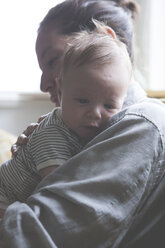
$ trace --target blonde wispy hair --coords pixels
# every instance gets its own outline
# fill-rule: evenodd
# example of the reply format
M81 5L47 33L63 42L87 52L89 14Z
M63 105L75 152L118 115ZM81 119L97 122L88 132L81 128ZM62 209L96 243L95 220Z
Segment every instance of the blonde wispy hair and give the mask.
M93 31L85 30L80 31L73 34L67 38L67 45L64 54L62 63L61 80L64 75L71 66L75 68L88 64L94 64L94 66L98 66L102 65L111 64L116 61L116 59L124 58L126 61L131 74L132 70L132 64L125 44L118 39L116 35L111 35L109 31L108 33L109 27L103 23L93 19L92 21L96 27Z

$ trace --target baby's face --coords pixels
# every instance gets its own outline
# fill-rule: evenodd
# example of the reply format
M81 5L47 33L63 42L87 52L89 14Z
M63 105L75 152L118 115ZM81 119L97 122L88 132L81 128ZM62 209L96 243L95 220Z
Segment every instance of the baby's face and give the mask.
M66 125L67 125L81 138L86 142L90 141L93 138L102 131L105 127L109 119L115 114L121 110L123 103L127 90L130 78L130 74L126 68L126 67L119 64L114 65L114 64L105 66L95 67L91 65L84 65L77 68L70 67L64 76L63 80L61 84L61 97L62 117Z

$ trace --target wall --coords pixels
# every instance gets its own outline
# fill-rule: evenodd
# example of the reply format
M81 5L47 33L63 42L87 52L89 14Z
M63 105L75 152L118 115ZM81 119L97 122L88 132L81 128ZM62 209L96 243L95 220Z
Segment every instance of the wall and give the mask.
M0 129L3 129L16 135L17 135L21 134L24 129L30 124L28 123L36 122L39 117L44 114L49 112L53 109L54 105L54 104L50 102L49 97L45 94L17 94L13 95L8 93L7 95L3 94L0 93Z

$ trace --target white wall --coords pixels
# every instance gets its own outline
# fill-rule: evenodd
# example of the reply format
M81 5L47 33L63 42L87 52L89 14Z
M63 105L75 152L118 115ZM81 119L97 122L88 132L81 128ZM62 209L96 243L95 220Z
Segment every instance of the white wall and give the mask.
M46 94L42 95L38 94L39 95L17 95L13 96L8 94L7 97L3 95L3 97L0 93L0 129L3 129L16 135L17 135L21 134L24 129L32 122L36 122L39 117L44 114L49 112L53 109L54 105L55 104L51 103L48 97Z

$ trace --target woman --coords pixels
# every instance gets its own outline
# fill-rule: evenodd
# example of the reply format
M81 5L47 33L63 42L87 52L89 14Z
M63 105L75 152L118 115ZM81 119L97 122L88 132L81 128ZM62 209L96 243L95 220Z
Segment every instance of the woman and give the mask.
M160 103L146 98L144 92L132 83L123 110L112 118L107 129L88 144L83 151L47 177L40 183L31 197L27 200L27 204L15 203L8 208L1 226L0 241L1 247L76 247L82 248L93 247L118 247L136 219L148 198L159 183L165 166L165 143L164 134L165 126L163 118L165 114L164 106ZM37 56L42 72L41 89L50 93L52 101L57 102L55 81L60 67L60 55L65 43L65 36L81 28L92 28L90 21L92 17L106 22L118 35L121 40L126 43L131 58L133 58L132 47L132 23L130 19L134 14L135 4L123 1L82 1L68 0L50 11L41 24L36 45ZM70 25L75 28L70 30ZM66 14L64 19L62 12Z
M92 30L94 27L91 22L91 18L101 21L105 21L118 35L118 38L126 44L132 63L134 63L134 59L133 42L134 38L133 27L133 21L138 11L138 6L132 1L128 1L122 0L118 1L104 0L99 1L95 0L72 0L70 1L66 1L51 9L41 23L39 28L38 37L36 43L36 50L39 64L42 71L41 82L41 91L50 93L50 99L58 106L59 104L57 95L56 80L59 72L60 60L60 56L65 45L65 36L77 31L87 28ZM124 107L140 100L141 96L143 98L145 94L138 84L134 83L130 88ZM37 124L36 123L30 125L18 139L16 143L12 148L13 155L17 153L18 146L27 142L27 136L35 129ZM42 117L38 120L41 121ZM45 55L45 51L48 50ZM41 55L44 54L44 57Z

